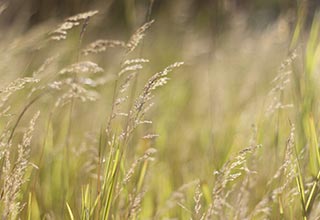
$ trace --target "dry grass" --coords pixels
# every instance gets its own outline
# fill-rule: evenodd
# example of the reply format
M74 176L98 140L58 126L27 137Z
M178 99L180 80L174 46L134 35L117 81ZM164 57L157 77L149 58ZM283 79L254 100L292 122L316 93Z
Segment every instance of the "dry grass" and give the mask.
M230 23L231 28L220 35L214 35L214 41L208 31L191 26L186 34L180 32L181 22L173 22L172 27L149 19L145 22L128 36L117 40L99 38L95 40L89 25L94 25L99 13L95 10L78 14L66 19L52 31L40 32L31 30L26 34L17 35L17 40L8 44L5 38L0 42L1 51L0 62L2 85L0 89L0 187L0 210L2 219L218 219L317 219L320 215L318 209L319 197L320 161L318 141L320 115L317 96L320 85L317 81L319 61L319 23L316 18L309 30L301 27L301 17L297 21L294 40L291 40L290 24L285 15L267 27L265 31L253 29L247 25L247 17L238 13Z

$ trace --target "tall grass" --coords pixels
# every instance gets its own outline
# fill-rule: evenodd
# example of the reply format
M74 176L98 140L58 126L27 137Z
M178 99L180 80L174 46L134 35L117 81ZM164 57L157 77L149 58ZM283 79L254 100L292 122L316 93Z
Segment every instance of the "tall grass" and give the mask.
M237 14L230 24L231 28L212 41L210 32L188 27L188 34L183 33L175 26L182 23L173 22L172 27L151 19L152 1L146 20L129 35L121 38L96 38L94 29L99 16L99 11L89 11L67 18L55 28L46 24L16 37L14 41L2 38L0 45L3 52L0 56L0 64L2 85L0 91L0 187L0 210L2 219L241 219L319 219L319 202L320 156L318 140L319 109L318 104L319 28L318 13L310 27L305 25L305 8L301 7L297 14L295 27L290 27L286 14L267 27L265 31L252 29L248 26L245 15Z

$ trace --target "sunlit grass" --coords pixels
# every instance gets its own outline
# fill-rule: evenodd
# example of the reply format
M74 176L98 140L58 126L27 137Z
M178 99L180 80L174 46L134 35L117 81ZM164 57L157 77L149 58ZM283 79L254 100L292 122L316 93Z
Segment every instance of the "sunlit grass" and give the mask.
M91 11L68 18L55 28L47 26L37 32L33 30L11 42L1 41L0 68L2 72L2 84L0 92L0 129L1 189L0 211L3 219L120 219L313 219L319 218L318 183L320 176L320 156L318 143L319 125L318 91L319 41L319 23L317 14L310 28L304 27L305 15L302 7L297 14L295 27L291 27L285 15L281 16L263 30L250 27L244 15L236 15L229 28L223 32L215 34L192 27L181 27L188 30L188 35L159 21L149 20L133 31L129 37L98 39L90 32L90 25L94 25L99 12Z

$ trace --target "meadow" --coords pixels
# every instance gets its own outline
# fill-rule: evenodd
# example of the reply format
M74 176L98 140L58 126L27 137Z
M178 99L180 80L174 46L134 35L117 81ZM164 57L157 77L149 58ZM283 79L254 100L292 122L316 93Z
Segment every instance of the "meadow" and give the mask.
M1 73L0 104L0 211L2 219L185 219L320 219L319 189L320 169L320 153L318 141L320 112L319 99L320 18L317 12L309 23L303 5L295 10L282 14L275 19L264 23L238 11L225 23L211 23L201 17L189 26L181 11L174 14L169 23L164 14L154 18L151 8L129 28L120 25L112 29L105 29L104 12L94 9L60 20L52 20L27 28L20 22L0 36L0 67ZM218 32L210 31L208 26L215 26ZM0 18L5 9L0 7Z

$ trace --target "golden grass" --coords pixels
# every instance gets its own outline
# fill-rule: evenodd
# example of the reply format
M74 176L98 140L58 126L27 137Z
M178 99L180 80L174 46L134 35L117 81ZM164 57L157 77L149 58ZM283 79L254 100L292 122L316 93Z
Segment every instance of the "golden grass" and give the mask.
M46 31L44 35L32 30L27 34L19 35L13 43L1 42L0 68L2 72L2 85L0 91L0 157L1 161L0 182L0 210L2 219L226 219L317 219L320 215L318 207L318 182L320 178L320 157L318 142L320 112L318 107L319 23L316 16L309 31L303 27L304 15L300 10L295 29L290 38L290 28L285 16L270 24L265 31L251 29L247 24L243 15L236 15L230 29L212 39L210 33L188 26L188 34L149 19L132 33L129 37L117 40L109 39L92 39L90 27L99 11L89 11L68 18L53 31Z

